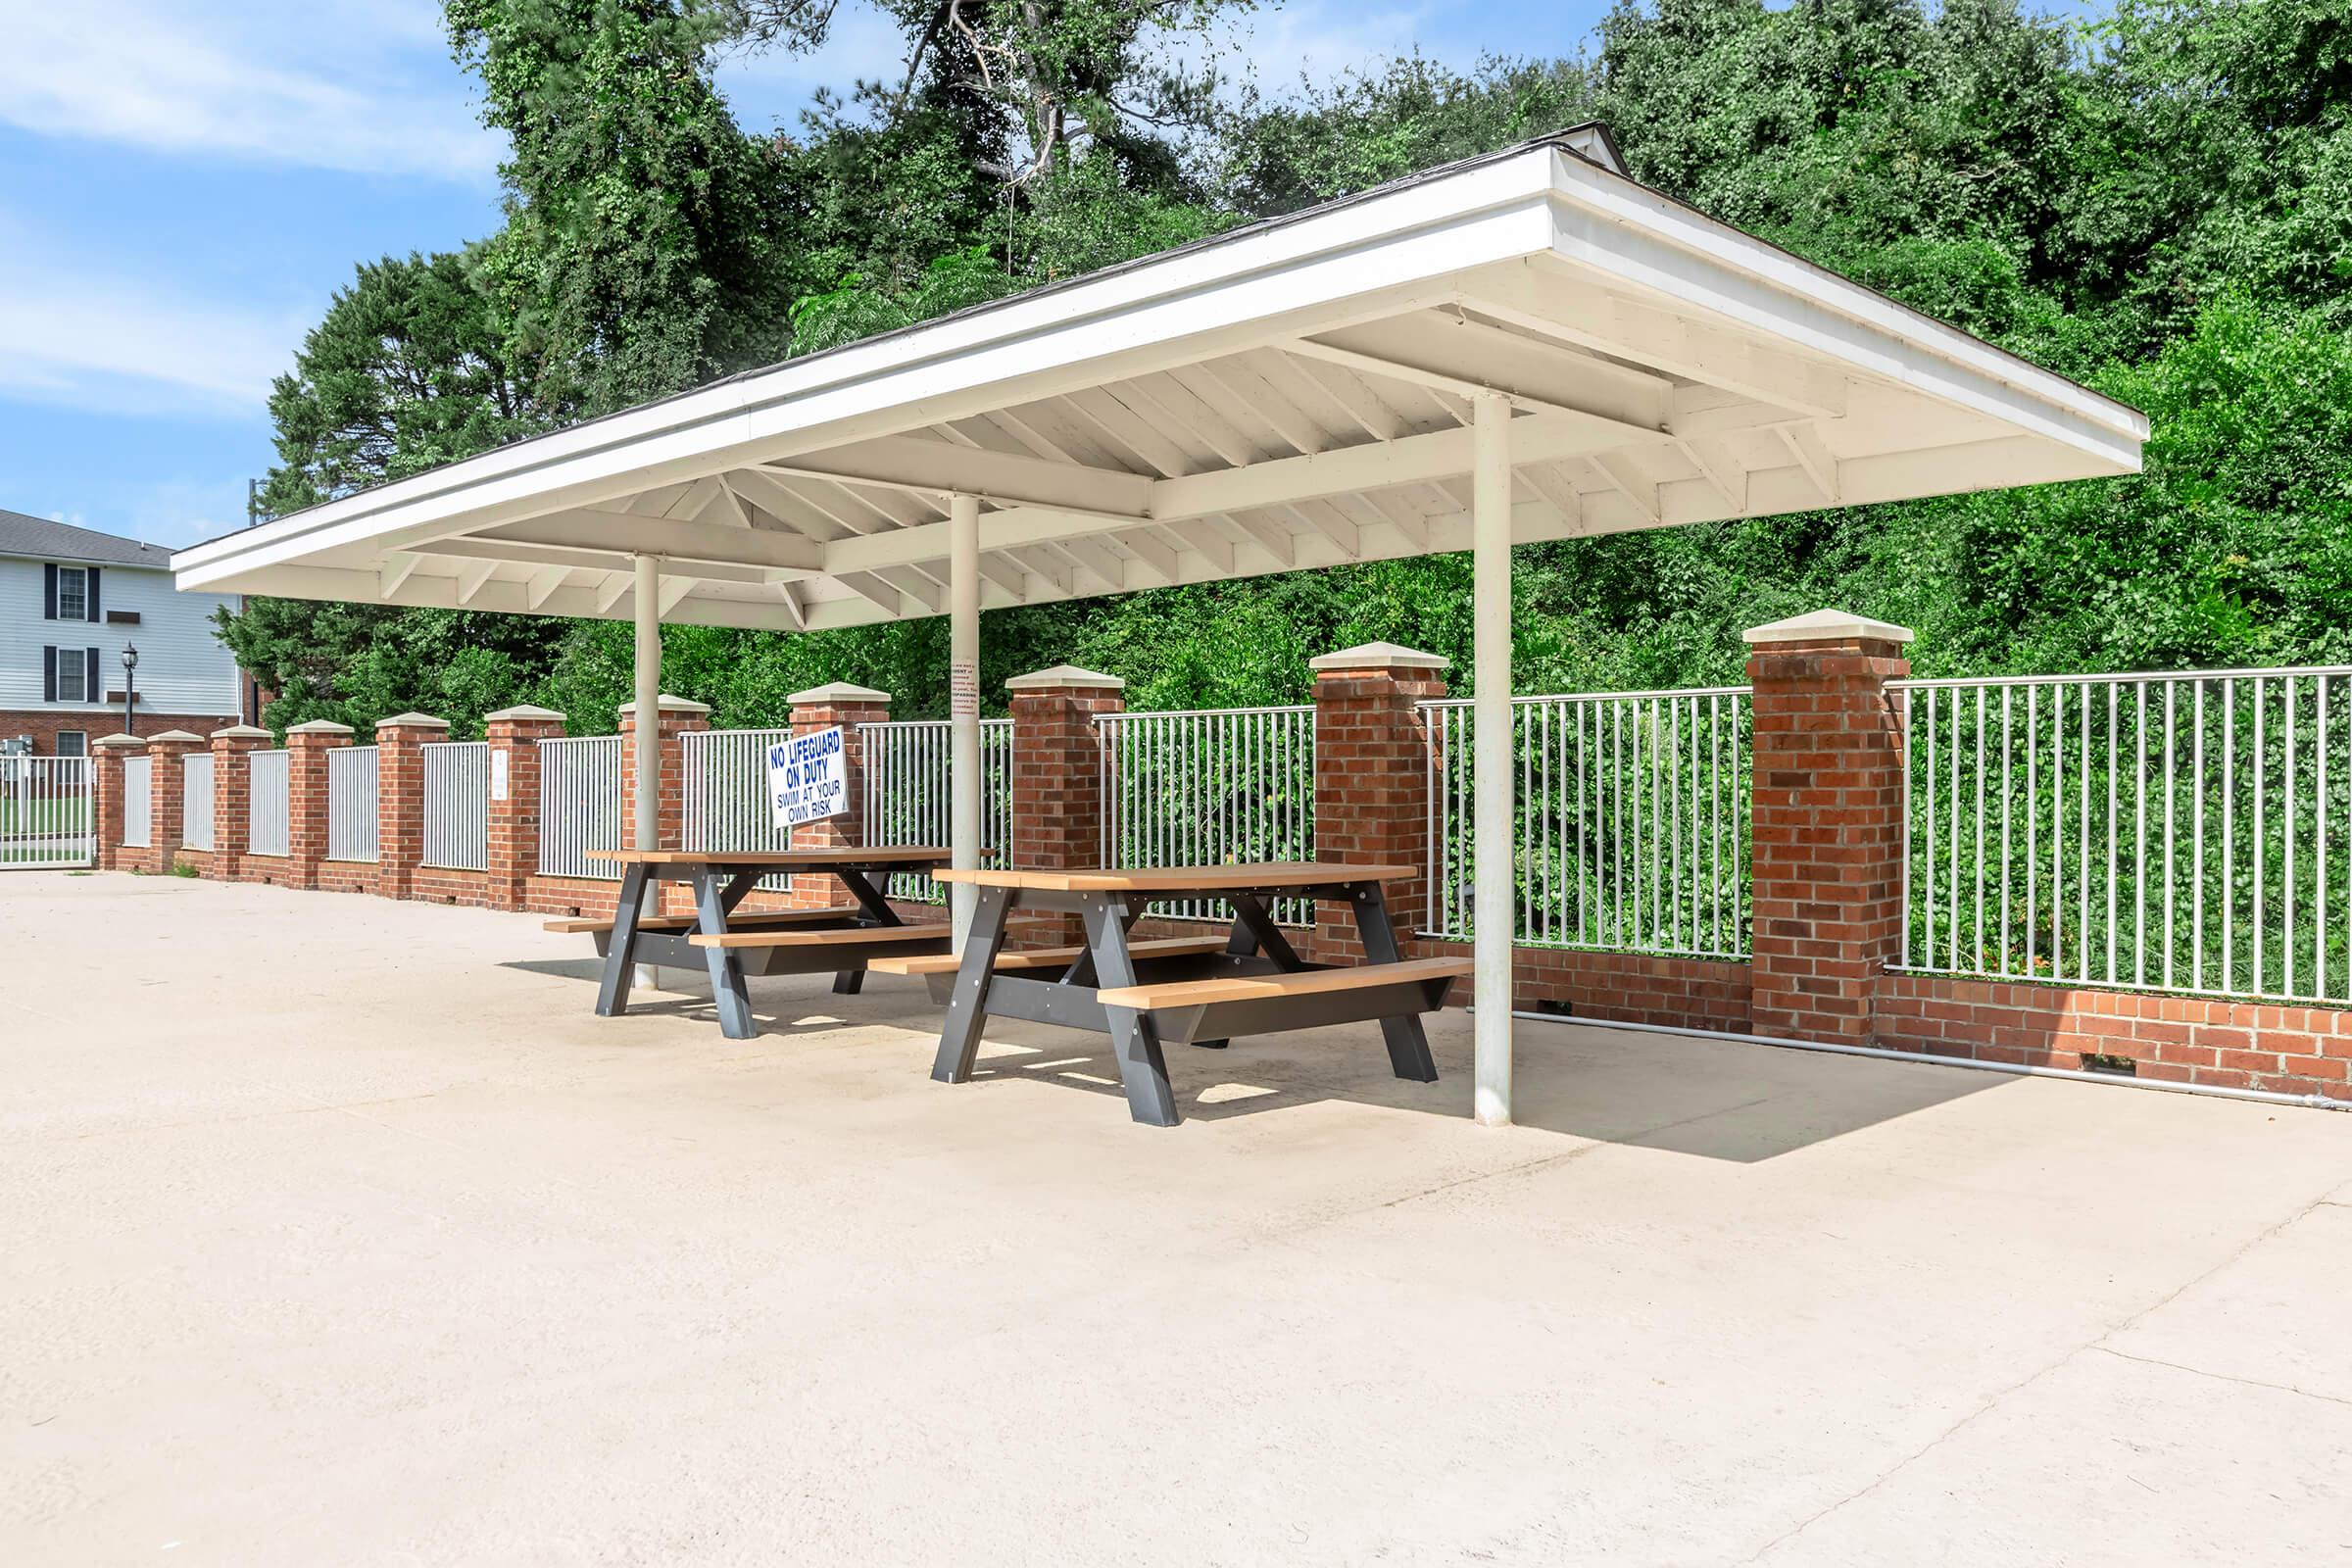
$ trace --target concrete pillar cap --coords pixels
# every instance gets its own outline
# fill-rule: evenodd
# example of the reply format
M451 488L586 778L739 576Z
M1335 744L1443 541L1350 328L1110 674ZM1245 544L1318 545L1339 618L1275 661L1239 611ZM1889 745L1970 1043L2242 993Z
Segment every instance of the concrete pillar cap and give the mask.
M450 727L450 721L445 718L415 711L410 711L377 720L375 727L379 730L394 727L434 728L446 730Z
M212 732L211 738L216 741L223 739L257 739L268 740L272 738L270 731L263 727L244 724L236 724Z
M119 732L95 739L90 744L95 747L113 749L142 748L149 744L148 738L139 737L125 733Z
M1409 649L1387 641L1376 641L1317 657L1308 662L1309 670L1383 668L1401 668L1443 671L1450 668L1450 661L1445 657Z
M892 694L874 689L846 682L833 682L791 694L787 701L794 706L837 706L859 705L888 706L893 700Z
M355 729L351 725L327 719L315 719L288 727L287 736L310 734L330 735L352 735Z
M565 721L565 714L552 710L527 704L511 707L485 715L485 722L508 721Z
M190 731L175 729L156 734L147 738L149 743L203 744L205 738Z
M1004 683L1008 691L1025 691L1073 688L1123 690L1126 684L1123 678L1064 663L1011 678Z
M1742 633L1749 645L1767 645L1780 643L1855 640L1908 643L1916 639L1910 628L1829 608L1758 626Z
M660 713L681 713L707 715L710 710L710 706L672 695L661 695L656 706ZM633 715L637 706L633 701L620 705L618 711L624 715Z

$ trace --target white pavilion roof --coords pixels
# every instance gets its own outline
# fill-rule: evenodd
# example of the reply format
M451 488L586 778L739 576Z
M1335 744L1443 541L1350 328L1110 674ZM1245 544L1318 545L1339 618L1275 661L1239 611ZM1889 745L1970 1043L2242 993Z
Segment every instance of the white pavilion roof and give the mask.
M1515 539L1540 540L2136 471L2147 421L2130 409L1699 214L1618 173L1604 137L1588 126L1153 257L518 443L188 549L172 559L181 588L506 612L629 617L634 555L661 557L664 619L791 630L942 613L948 605L948 494L979 495L985 609L1468 548L1473 395L1497 390L1510 398Z

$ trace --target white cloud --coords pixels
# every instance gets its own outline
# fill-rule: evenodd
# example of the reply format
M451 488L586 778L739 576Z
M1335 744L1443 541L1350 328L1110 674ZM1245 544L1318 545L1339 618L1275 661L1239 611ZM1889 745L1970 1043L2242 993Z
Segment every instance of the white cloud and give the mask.
M47 264L42 247L0 248L0 394L27 401L120 414L180 413L231 416L259 416L272 376L285 369L315 312L309 309L269 310L189 296L155 278L108 275Z
M462 75L442 45L431 0L377 0L332 10L275 0L254 5L205 7L145 0L0 0L0 121L47 136L100 140L180 155L228 157L266 163L481 180L493 173L504 143L479 123Z

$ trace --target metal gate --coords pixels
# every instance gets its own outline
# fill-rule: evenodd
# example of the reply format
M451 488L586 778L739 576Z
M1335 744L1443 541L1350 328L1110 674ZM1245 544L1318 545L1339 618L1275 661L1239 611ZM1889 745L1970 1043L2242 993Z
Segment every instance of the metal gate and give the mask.
M46 868L89 866L93 853L90 759L77 757L39 757L0 755L0 868Z

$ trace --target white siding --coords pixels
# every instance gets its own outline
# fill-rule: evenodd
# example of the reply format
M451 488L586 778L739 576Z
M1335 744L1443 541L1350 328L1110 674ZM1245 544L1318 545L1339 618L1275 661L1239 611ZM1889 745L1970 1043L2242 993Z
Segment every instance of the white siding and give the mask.
M140 651L135 689L139 712L227 716L238 713L238 683L233 660L212 631L211 616L217 607L235 604L234 597L173 591L169 571L101 564L100 621L45 621L43 562L0 557L0 710L103 713L120 708L102 701L55 705L43 701L42 648L99 649L100 697L122 688L122 650L127 641ZM104 611L138 612L142 621L135 626L106 623ZM121 726L93 723L93 737Z

